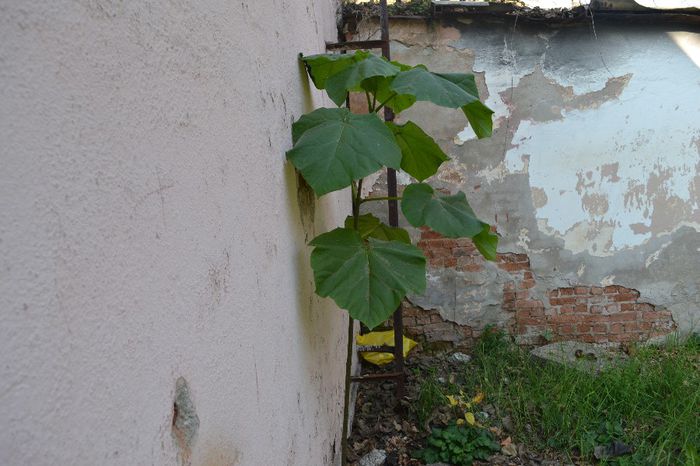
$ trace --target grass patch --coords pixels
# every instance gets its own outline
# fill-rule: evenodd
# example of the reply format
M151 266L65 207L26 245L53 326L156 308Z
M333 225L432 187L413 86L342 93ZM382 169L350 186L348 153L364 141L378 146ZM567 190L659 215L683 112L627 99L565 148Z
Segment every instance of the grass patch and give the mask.
M555 449L573 457L582 456L592 460L594 446L618 440L634 447L633 454L619 457L600 464L639 465L700 465L698 447L700 440L700 340L696 335L684 341L669 341L663 346L638 347L628 362L597 375L553 364L542 364L531 358L528 352L507 341L501 333L486 332L474 351L474 358L464 379L465 391L482 390L501 416L509 415L513 422L515 440L539 451Z

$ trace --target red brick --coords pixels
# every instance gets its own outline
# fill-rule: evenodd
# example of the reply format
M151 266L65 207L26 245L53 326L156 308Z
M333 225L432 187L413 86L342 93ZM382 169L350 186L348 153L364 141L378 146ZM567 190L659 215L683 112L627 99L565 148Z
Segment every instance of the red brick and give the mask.
M529 291L527 290L520 290L515 293L516 300L527 299L529 298Z
M549 302L553 305L558 305L575 304L576 300L576 298L572 297L560 298L551 298Z
M585 295L589 294L589 289L588 287L577 286L574 290L576 295Z
M607 313L617 313L619 310L619 305L617 304L607 304L605 307Z
M550 322L555 323L575 323L575 322L579 321L579 317L575 315L569 314L565 314L567 315L555 315L550 317Z
M624 324L624 329L625 333L636 332L640 331L641 329L637 323L635 322L628 322Z
M460 271L471 272L480 272L483 270L483 266L479 264L467 264L457 267Z
M636 305L633 303L622 303L620 306L620 310L623 312L631 311L635 311L636 309Z
M534 274L530 271L526 271L525 273L524 271L523 278L526 280L534 280Z
M542 319L538 318L530 317L526 317L522 318L518 318L518 324L533 325L541 325L542 323Z
M580 313L587 313L588 311L588 306L585 304L577 304L575 307L575 312Z
M520 289L527 290L535 287L535 280L522 280L524 281L520 282Z
M541 308L542 310L544 307L542 301L536 300L517 300L516 303L516 307L523 309Z
M605 292L604 291L602 287L591 287L590 289L590 293L593 295L601 295Z
M608 286L605 286L604 289L604 293L607 294L614 294L619 292L619 289L620 287L616 285L612 285Z
M560 288L560 294L561 296L574 295L574 289L572 288Z
M579 316L580 319L585 322L591 323L604 322L608 322L611 320L611 316L607 315L593 314L588 314L583 316Z
M610 325L610 328L609 333L614 334L618 334L623 332L623 325L620 323L614 323Z
M635 305L635 310L637 311L641 311L645 312L650 311L655 311L655 307L651 304L647 303L638 303L636 304Z
M574 333L574 326L571 324L562 324L564 325L559 325L556 332L562 335L570 335Z
M559 313L563 314L567 314L575 312L575 306L573 305L563 305L559 307Z
M421 239L433 239L442 238L442 235L434 231L427 229L422 229L421 234Z
M621 312L609 317L613 320L612 321L618 322L633 321L637 319L637 313L633 312Z
M608 332L608 328L607 324L599 323L601 324L594 324L592 327L592 332L595 333L606 333Z
M662 311L648 311L642 313L642 319L646 321L651 321L663 319L666 320L670 318L670 313Z
M515 263L499 263L497 266L503 270L510 272L516 272L521 270L525 270L529 267L527 265Z
M590 333L593 327L591 324L585 323L579 323L577 324L576 325L576 329L577 333L582 334Z
M617 302L630 301L635 301L638 297L638 295L631 293L622 293L616 295L612 297L612 300Z

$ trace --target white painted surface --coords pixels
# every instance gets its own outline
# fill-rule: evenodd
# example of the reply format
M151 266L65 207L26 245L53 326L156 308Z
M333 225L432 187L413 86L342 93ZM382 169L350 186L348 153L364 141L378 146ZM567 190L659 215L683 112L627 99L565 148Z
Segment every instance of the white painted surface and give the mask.
M653 236L670 233L682 226L691 226L700 232L700 224L692 219L700 215L700 201L694 188L700 167L700 71L690 57L672 41L649 35L636 46L638 52L626 55L624 60L616 60L609 67L614 75L630 72L632 77L620 96L595 107L563 111L561 119L544 122L525 120L520 123L513 139L514 147L506 153L505 163L509 173L528 171L531 188L543 190L548 202L536 209L536 215L546 233L564 237L566 248L575 253L586 251L595 256L606 256L623 249L641 245ZM590 81L593 76L574 78L573 65L548 72L560 85L574 85L576 81ZM585 199L592 196L605 200L608 207L602 211L587 206ZM699 35L685 32L672 35L689 44L693 44ZM584 89L588 92L603 89L610 74L602 76L598 71L598 88ZM675 208L680 210L670 222L658 220L669 215L666 211ZM606 176L603 167L617 165L616 177ZM612 47L606 43L601 50L605 53ZM525 167L522 158L529 155L529 163Z
M346 319L329 301L313 299L305 233L313 236L313 225L303 229L296 197L296 179L283 154L291 145L290 122L322 101L319 93L310 91L296 54L322 52L325 40L335 40L335 5L329 0L282 2L175 1L121 2L103 0L32 2L0 0L0 306L3 321L0 333L0 465L176 465L176 452L171 433L174 381L181 375L189 382L201 424L191 463L199 465L326 465L339 445ZM317 232L339 223L347 206L338 195L328 195L316 204Z

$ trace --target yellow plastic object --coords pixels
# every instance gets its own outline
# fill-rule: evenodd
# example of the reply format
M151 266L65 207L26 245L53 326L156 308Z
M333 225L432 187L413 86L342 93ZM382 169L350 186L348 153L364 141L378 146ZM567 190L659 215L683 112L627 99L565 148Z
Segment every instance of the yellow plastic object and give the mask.
M356 335L356 343L361 346L394 346L394 331L373 332L363 335ZM394 360L394 354L386 352L360 352L362 358L371 363L379 366L388 364ZM403 352L404 358L418 343L404 336L403 339Z

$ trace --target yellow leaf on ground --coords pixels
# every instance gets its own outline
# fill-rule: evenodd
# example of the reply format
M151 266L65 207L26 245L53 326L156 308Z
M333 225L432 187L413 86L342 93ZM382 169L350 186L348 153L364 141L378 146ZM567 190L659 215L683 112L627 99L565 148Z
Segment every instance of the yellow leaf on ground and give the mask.
M483 392L479 392L476 396L473 397L472 402L476 404L478 404L482 402L484 398L484 396Z
M450 405L451 406L455 406L458 404L458 400L453 396L451 395L447 395L446 398L447 398Z
M465 421L463 420L465 419L457 419L456 424L459 425L463 425Z
M476 422L475 417L473 413L469 412L468 412L464 415L466 422L473 426L477 423Z

